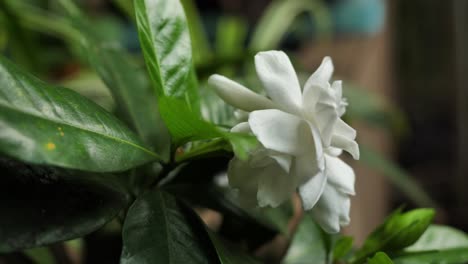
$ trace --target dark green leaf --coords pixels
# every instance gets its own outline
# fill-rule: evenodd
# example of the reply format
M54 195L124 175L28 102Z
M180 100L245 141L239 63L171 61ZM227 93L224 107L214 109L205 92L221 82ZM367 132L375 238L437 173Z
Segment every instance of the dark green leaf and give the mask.
M87 99L68 89L50 86L19 69L4 58L0 58L0 152L25 161L40 164L47 164L70 168L100 172L123 171L159 158L156 154L146 149L135 135L119 121L103 109Z
M201 62L209 59L212 54L210 48L207 35L203 27L202 21L198 11L193 0L181 0L182 5L183 5L190 31L190 36L192 47L193 60L196 65Z
M191 211L168 194L156 190L146 193L137 199L130 208L124 223L123 232L123 250L121 258L121 263L135 263L139 264L150 263L163 263L167 264L192 263L216 263L217 258L205 230L199 219Z
M431 225L419 239L416 243L405 249L406 252L437 250L456 248L460 248L464 247L468 248L468 236L462 231L448 226L436 225Z
M392 260L383 252L377 252L372 258L368 259L367 263L370 264L393 264Z
M444 264L463 264L468 263L468 248L459 248L449 249L437 251L415 252L407 254L393 258L394 264Z
M89 175L57 168L32 165L28 165L14 160L0 158L0 169L2 176L0 187L0 209L2 217L0 217L0 252L9 252L21 249L40 246L83 236L96 230L115 217L119 211L123 209L128 202L128 197L117 182L118 179L110 175Z
M253 264L260 263L252 257L246 253L233 246L233 245L229 246L220 238L213 231L207 230L209 235L218 255L221 264Z
M345 257L349 254L352 249L353 243L353 238L348 236L344 236L340 238L339 238L335 245L333 249L333 259L336 261L341 259Z
M327 251L327 242L321 229L312 219L310 215L305 215L297 230L294 236L284 261L285 264L295 264L310 263L312 259L314 263L319 264L323 264L327 263L328 254Z
M146 144L157 151L167 161L169 157L170 145L169 135L167 129L162 121L158 110L156 93L151 86L144 71L136 65L130 58L126 51L117 44L104 40L100 35L95 32L93 27L86 19L86 17L70 15L71 24L84 36L80 43L84 51L90 64L106 84L110 90L117 104L117 112L124 121L136 130Z
M140 41L150 76L157 94L160 97L167 96L183 100L191 107L197 102L196 93L189 91L197 88L189 86L190 78L193 78L192 53L189 32L183 8L179 0L168 1L160 0L135 0L135 6L138 29ZM190 109L194 112L198 112L198 109Z
M433 209L416 209L402 214L399 209L388 217L384 223L371 233L364 243L363 247L357 251L353 259L353 263L360 263L364 262L366 258L379 251L391 252L395 252L411 245L418 240L431 223L435 213Z

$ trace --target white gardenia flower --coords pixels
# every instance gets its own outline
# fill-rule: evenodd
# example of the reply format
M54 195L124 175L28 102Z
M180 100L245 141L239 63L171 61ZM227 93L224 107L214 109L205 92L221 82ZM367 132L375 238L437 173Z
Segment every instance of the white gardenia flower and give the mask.
M330 57L325 57L321 65L301 89L296 73L287 55L280 51L267 51L258 53L255 57L256 70L269 98L255 93L243 86L223 76L213 75L209 78L209 82L221 98L230 105L248 113L248 121L236 125L231 131L252 133L256 136L261 145L249 155L248 160L242 160L235 157L230 163L228 171L229 183L233 188L237 188L242 202L254 205L275 207L290 198L291 194L298 189L305 210L310 210L319 224L328 232L338 232L340 227L349 223L350 195L354 195L354 171L337 157L345 150L355 158L359 159L359 148L355 141L356 131L339 118L344 114L347 103L342 97L341 81L329 82L333 72L333 65Z

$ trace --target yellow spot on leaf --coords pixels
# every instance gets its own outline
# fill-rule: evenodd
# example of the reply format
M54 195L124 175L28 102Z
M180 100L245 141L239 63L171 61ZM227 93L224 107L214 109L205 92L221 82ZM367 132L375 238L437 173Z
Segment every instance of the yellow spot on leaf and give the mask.
M63 138L64 134L63 132L62 132L60 132L60 136L62 136Z
M48 150L53 150L57 147L56 146L54 143L50 142L46 144L47 151Z

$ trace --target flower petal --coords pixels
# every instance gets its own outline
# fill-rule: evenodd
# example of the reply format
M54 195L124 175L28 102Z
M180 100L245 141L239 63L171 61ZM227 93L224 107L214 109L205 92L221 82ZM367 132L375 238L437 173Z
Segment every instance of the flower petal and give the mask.
M249 166L247 161L243 161L239 159L234 157L229 163L228 170L228 177L229 185L233 188L238 189L238 193L241 204L251 207L257 203L258 178L254 176L262 170L256 168L252 168Z
M339 121L339 116L334 105L326 103L319 102L316 107L315 111L316 122L321 134L323 145L326 147L330 146L331 141L335 127L335 124Z
M305 92L313 86L320 85L318 86L323 86L324 84L329 82L333 73L334 69L334 67L331 58L327 55L322 61L321 65L319 67L309 78L304 86L304 92Z
M251 131L250 126L248 122L242 122L232 127L230 131L234 133L250 133Z
M294 191L296 186L287 173L282 170L277 163L272 163L272 165L265 167L259 175L258 190L257 197L259 206L262 207L267 206L276 207L285 201L290 198L290 197Z
M335 94L335 98L337 98L341 99L342 97L342 82L341 80L337 80L332 83L331 87Z
M259 52L255 57L255 64L257 73L269 97L283 110L294 114L298 113L302 102L301 88L295 71L287 55L281 51L268 51L264 52Z
M350 139L343 136L341 136L336 134L332 136L331 145L333 147L340 148L346 151L352 155L355 160L359 160L359 147L355 140L350 140Z
M299 195L302 201L302 205L305 210L309 210L313 208L319 199L323 192L327 181L326 173L320 172L315 175L315 176L311 177L309 181L299 187Z
M265 97L257 94L242 85L227 78L217 74L215 74L210 76L208 80L209 84L214 87L216 93L227 103L235 107L245 111L250 112L255 110L275 108L275 105L272 101Z
M270 157L270 158L274 159L279 166L287 173L289 173L291 168L292 160L292 156L290 155L279 153L274 153L269 155Z
M336 124L335 128L334 133L346 138L347 138L350 140L354 140L356 137L356 130L354 129L346 123L341 119L339 119L339 120Z
M355 190L354 186L355 182L355 174L353 169L347 164L340 159L336 157L328 156L330 155L325 155L326 166L326 170L328 178L328 183L336 187L340 191L346 194L353 195L355 194Z
M312 210L312 214L314 218L325 231L329 233L336 233L340 231L340 226L348 225L350 221L349 215L350 207L350 199L347 195L340 192L332 186L328 184L326 184L322 195Z
M311 150L310 148L315 145L311 130L307 122L293 115L274 109L267 110L260 110L252 112L249 117L249 123L252 131L263 146L271 150L287 154L295 155L299 155Z

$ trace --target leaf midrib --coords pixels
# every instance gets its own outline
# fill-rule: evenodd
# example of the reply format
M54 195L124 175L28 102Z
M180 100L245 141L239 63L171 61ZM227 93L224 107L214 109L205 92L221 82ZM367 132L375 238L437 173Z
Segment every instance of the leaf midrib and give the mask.
M44 120L49 121L47 122L57 123L71 127L78 130L81 130L96 134L105 138L106 138L122 143L129 145L141 150L154 157L160 160L160 157L155 153L143 147L129 141L119 138L108 135L94 130L89 129L69 123L64 121L60 119L58 120L44 117L28 111L24 111L24 110L12 107L0 101L0 107L1 107L27 115L28 115Z

